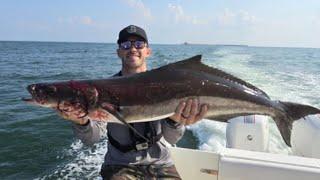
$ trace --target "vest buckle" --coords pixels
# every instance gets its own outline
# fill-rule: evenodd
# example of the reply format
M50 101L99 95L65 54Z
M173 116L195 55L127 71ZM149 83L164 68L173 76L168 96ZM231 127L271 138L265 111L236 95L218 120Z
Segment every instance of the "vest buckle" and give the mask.
M136 150L141 151L139 150L144 150L149 148L149 146L147 142L143 142L145 143L136 144Z

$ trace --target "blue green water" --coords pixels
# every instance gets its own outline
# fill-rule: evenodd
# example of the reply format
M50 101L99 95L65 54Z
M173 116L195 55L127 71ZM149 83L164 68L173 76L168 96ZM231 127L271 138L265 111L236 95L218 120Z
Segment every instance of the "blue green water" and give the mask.
M106 151L106 140L104 139L92 148L84 147L82 143L75 139L70 128L70 123L57 116L54 111L29 105L21 101L21 97L29 97L25 87L31 83L77 79L87 79L106 78L119 71L121 63L116 54L116 44L32 42L0 42L0 179L42 179L99 178L99 169ZM151 45L154 54L148 61L149 69L154 68L198 54L202 54L205 63L231 73L259 87L269 94L271 98L310 104L320 108L320 49L294 48L278 48L235 46L203 45ZM179 144L179 146L217 151L225 146L225 124L208 121L203 121L188 128L189 130ZM271 151L283 153L288 153L288 148L284 145L275 127L274 126L271 147Z

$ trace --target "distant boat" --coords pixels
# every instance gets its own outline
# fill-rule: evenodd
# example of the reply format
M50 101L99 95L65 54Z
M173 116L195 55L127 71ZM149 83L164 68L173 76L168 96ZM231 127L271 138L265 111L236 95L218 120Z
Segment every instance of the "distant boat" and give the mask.
M182 43L185 45L189 45L189 43L187 42Z

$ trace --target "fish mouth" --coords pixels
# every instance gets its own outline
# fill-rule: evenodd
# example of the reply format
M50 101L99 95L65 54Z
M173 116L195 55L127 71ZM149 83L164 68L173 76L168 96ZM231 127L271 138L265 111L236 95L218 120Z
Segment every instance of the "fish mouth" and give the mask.
M36 101L32 98L21 98L21 100L27 102L27 103L29 102L33 102Z
M21 100L29 104L38 105L40 104L34 99L32 98L21 98Z
M42 107L49 108L55 108L57 107L57 103L49 103L48 101L39 99L39 100L32 98L21 98L21 100L27 103L28 104L29 104Z
M36 98L38 99L32 98L22 98L21 100L29 104L40 106L45 107L50 107L52 106L48 104L47 101L43 100L44 99L40 99Z

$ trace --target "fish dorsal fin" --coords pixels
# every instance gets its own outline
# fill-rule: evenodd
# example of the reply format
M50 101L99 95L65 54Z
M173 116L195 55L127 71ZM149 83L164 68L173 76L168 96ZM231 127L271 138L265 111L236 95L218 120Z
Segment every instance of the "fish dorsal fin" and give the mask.
M201 62L201 55L197 55L190 58L167 65L162 68L183 69L194 70L200 72L209 73L207 74L212 74L221 78L228 80L232 82L237 83L253 90L270 99L268 95L263 91L253 85L242 80L234 76L216 68L206 65Z

